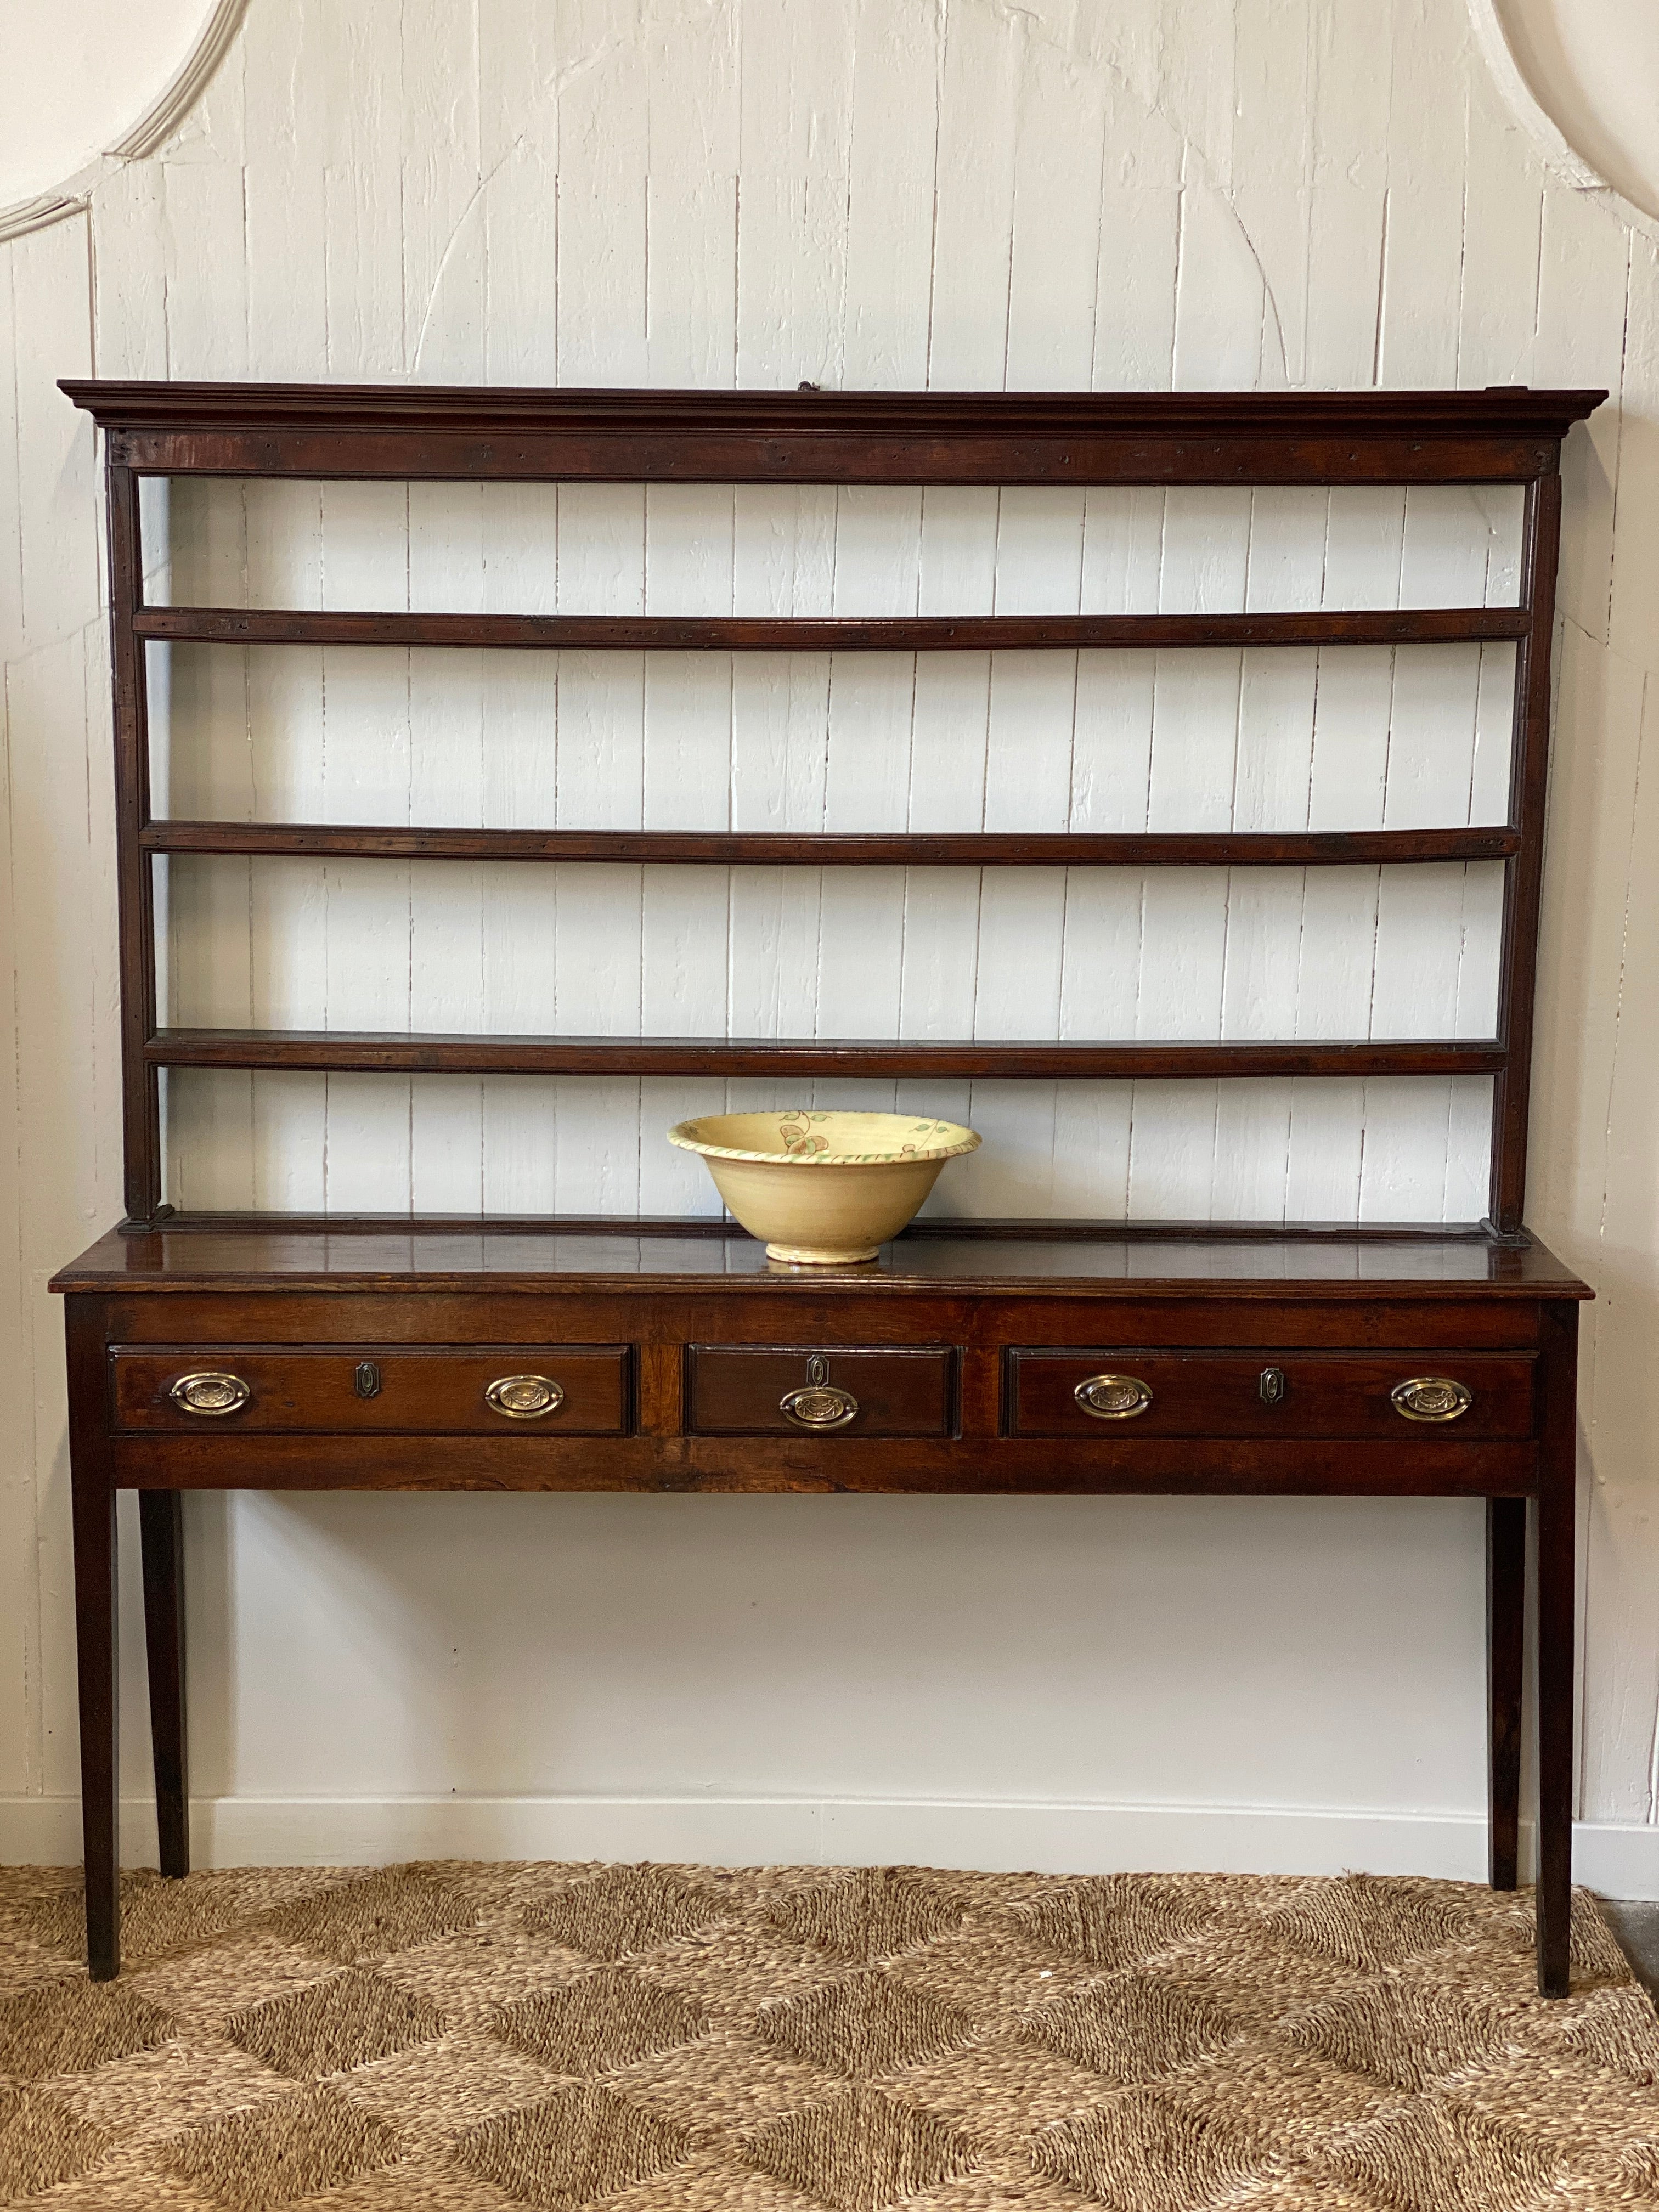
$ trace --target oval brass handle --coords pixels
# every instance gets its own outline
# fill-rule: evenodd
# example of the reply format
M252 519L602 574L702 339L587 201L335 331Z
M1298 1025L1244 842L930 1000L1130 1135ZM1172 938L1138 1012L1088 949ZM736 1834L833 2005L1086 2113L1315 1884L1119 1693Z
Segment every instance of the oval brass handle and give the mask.
M1087 1379L1077 1386L1073 1395L1080 1410L1097 1419L1120 1420L1138 1417L1152 1406L1153 1395L1149 1387L1137 1376L1103 1373Z
M1407 1379L1395 1386L1389 1395L1395 1410L1403 1417L1413 1421L1438 1423L1454 1420L1468 1411L1473 1401L1472 1393L1463 1383L1451 1378L1427 1376Z
M201 1371L183 1376L171 1385L168 1395L182 1411L201 1417L222 1417L238 1413L251 1401L251 1386L239 1376L224 1371Z
M817 1431L845 1426L857 1417L860 1409L857 1401L850 1393L828 1382L828 1363L823 1355L815 1354L809 1359L807 1384L784 1394L779 1407L785 1418L798 1426Z
M501 1376L489 1384L484 1393L485 1401L491 1409L505 1417L518 1419L535 1419L556 1412L563 1402L565 1394L560 1383L543 1376L526 1374Z
M780 1408L786 1418L799 1426L817 1431L843 1426L856 1418L859 1409L856 1399L838 1387L810 1385L787 1392L780 1401Z

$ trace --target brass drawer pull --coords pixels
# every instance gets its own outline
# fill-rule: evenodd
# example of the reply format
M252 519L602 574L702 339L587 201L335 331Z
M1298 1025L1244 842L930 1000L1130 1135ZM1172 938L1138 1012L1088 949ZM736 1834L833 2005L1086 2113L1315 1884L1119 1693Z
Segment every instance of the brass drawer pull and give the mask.
M860 1411L857 1400L849 1393L828 1382L828 1362L821 1354L814 1354L808 1360L808 1378L805 1386L786 1392L779 1404L784 1417L797 1426L817 1431L842 1427L854 1419Z
M538 1375L514 1375L500 1377L487 1387L483 1397L492 1410L507 1418L525 1420L538 1419L556 1412L563 1402L565 1392L556 1381Z
M1130 1376L1103 1374L1088 1378L1076 1387L1073 1396L1081 1411L1096 1419L1118 1420L1137 1417L1146 1412L1152 1403L1153 1393L1141 1379Z
M1472 1393L1463 1383L1450 1378L1428 1376L1407 1379L1395 1386L1389 1395L1395 1409L1403 1418L1418 1422L1442 1423L1455 1420L1467 1412L1473 1402Z
M250 1385L240 1376L223 1371L204 1371L184 1375L172 1384L168 1395L180 1410L200 1417L222 1417L238 1413L249 1403L252 1395Z

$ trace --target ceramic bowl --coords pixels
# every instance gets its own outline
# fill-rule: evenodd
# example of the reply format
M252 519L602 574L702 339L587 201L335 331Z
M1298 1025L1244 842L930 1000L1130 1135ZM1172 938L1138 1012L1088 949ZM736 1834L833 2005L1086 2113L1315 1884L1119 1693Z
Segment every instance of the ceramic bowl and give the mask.
M981 1137L963 1125L900 1114L805 1110L711 1115L680 1123L668 1132L670 1143L702 1157L723 1200L735 1219L765 1243L769 1258L798 1265L830 1266L869 1260L916 1214L947 1160L977 1149Z

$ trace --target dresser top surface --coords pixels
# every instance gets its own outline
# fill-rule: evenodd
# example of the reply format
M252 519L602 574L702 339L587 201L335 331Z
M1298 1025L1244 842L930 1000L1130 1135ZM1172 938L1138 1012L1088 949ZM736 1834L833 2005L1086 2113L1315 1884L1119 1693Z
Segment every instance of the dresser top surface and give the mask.
M262 1229L110 1231L58 1274L50 1287L58 1292L492 1290L687 1289L701 1282L774 1294L834 1286L870 1292L1183 1296L1206 1291L1242 1297L1302 1291L1315 1297L1589 1298L1590 1289L1541 1245L1502 1246L1466 1237L1339 1241L1329 1237L1264 1241L1187 1237L1164 1241L908 1235L884 1248L878 1261L842 1268L804 1269L769 1261L761 1244L745 1237L459 1231L446 1226L341 1231Z

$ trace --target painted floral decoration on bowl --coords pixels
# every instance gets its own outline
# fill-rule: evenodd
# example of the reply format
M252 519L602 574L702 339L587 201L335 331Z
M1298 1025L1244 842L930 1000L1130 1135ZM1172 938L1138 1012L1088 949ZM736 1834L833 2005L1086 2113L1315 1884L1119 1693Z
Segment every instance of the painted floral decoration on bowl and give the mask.
M765 1242L769 1257L800 1265L834 1265L868 1260L915 1214L947 1161L975 1150L981 1140L975 1131L952 1122L887 1113L799 1109L779 1113L711 1115L681 1123L669 1132L670 1142L702 1157L726 1206L743 1225Z

